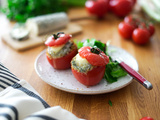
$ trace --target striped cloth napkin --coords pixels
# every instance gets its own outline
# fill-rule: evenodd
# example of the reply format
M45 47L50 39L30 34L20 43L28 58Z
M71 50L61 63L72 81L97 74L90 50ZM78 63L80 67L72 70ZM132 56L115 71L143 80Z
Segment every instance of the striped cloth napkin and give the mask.
M20 80L13 74L3 65L0 62L0 120L83 120L85 119L80 119L70 112L60 107L61 106L50 107L35 90L35 89L31 86L24 80Z

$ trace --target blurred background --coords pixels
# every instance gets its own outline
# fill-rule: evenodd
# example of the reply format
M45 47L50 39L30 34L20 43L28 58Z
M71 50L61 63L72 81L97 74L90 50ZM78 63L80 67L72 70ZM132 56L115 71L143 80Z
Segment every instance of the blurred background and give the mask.
M0 0L1 12L2 12L6 15L8 19L17 21L22 22L26 20L27 18L44 14L58 12L63 11L67 11L69 7L80 7L84 6L86 0Z

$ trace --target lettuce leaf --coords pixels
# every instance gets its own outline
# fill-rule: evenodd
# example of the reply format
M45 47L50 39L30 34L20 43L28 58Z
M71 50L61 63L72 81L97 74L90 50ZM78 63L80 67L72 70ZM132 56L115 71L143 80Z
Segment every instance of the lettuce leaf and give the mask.
M120 67L118 62L114 61L111 61L110 59L110 61L106 66L104 77L107 81L107 82L112 83L117 81L118 79L119 78L127 75L126 71L125 71Z
M84 41L85 42L80 41L76 43L79 50L81 47L88 46L93 47L97 47L105 53L105 49L106 45L100 41L97 40L93 38L92 39L88 39Z

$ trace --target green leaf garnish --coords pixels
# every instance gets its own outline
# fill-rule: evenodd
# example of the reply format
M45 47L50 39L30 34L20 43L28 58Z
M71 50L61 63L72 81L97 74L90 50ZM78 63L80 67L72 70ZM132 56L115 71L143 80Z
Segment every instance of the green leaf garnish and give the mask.
M108 102L108 103L111 107L112 105L112 103L110 99Z
M118 62L115 62L110 60L110 61L106 66L104 77L107 81L107 82L112 83L117 81L118 79L119 78L123 76L126 76L127 75L126 71L125 71L120 67Z
M88 46L93 47L97 47L102 51L105 53L105 47L106 45L100 41L97 40L93 38L92 39L88 39L83 42L80 42L82 41L77 42L78 49L82 48L80 47Z
M83 42L79 42L78 41L77 46L79 50L82 46L83 48Z

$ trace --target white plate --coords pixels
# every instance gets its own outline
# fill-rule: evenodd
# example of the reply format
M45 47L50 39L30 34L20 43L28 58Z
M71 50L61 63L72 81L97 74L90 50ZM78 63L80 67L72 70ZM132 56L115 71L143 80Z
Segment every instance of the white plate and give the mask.
M57 70L52 67L49 63L46 58L46 50L43 50L38 56L35 62L35 68L36 72L42 80L54 87L61 90L73 93L80 94L99 94L111 92L122 88L126 86L132 82L132 77L131 77L128 75L124 77L119 78L117 82L111 83L112 84L107 83L105 79L102 79L100 83L94 86L88 87L78 82L73 75L71 71L71 69L65 70ZM115 56L120 57L124 60L124 62L130 66L135 70L138 71L138 64L136 60L136 59L123 49L112 46L111 45L108 49L109 52L111 56Z

